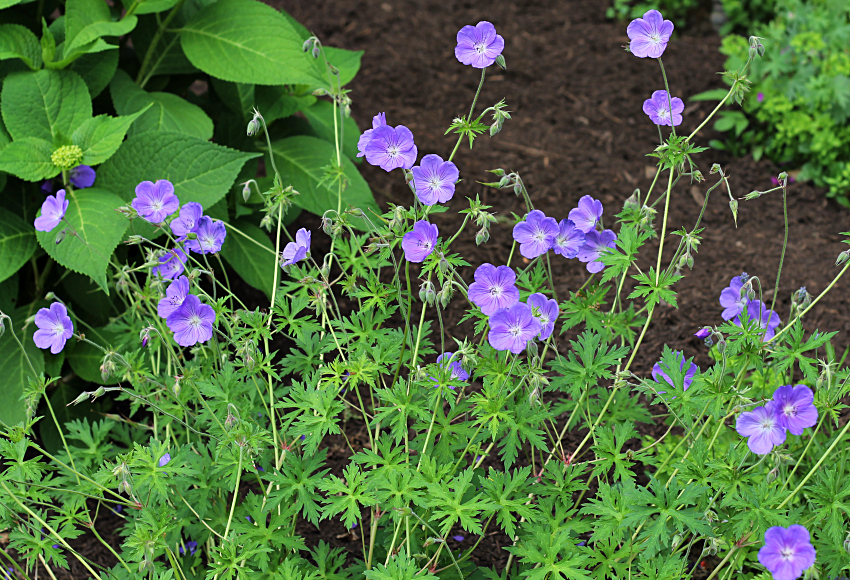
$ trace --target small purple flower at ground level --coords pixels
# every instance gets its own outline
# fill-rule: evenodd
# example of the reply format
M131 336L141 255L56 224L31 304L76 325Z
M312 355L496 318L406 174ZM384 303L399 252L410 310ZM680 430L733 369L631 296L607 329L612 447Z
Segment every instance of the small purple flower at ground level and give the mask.
M438 227L424 220L420 220L415 223L412 231L405 234L402 240L401 246L404 251L406 260L415 263L420 263L424 261L426 257L432 253L438 237Z
M580 249L577 256L580 261L587 263L587 270L592 273L596 273L602 271L606 266L597 259L605 252L605 248L614 248L616 245L616 234L611 230L606 230L599 232L593 230L585 233L585 243Z
M460 357L451 358L454 353L452 352L444 352L438 357L436 363L443 368L450 359L452 360L447 364L451 372L450 375L451 379L455 380L466 381L469 379L469 375L463 368L460 361Z
M365 150L372 137L373 130L381 126L386 125L386 114L383 112L373 116L372 128L365 131L360 137L357 145L359 153L358 151L357 157L361 157L365 156L366 152Z
M519 301L519 291L515 284L516 276L513 270L507 266L495 267L487 262L476 268L474 275L475 281L469 286L468 295L469 300L481 308L483 314L490 316L500 309L511 307Z
M627 29L627 33L630 39L630 51L636 56L642 58L659 58L665 50L674 29L673 22L664 19L660 12L656 10L648 10L642 18L637 18L630 23Z
M36 231L48 232L52 230L62 221L69 206L69 202L66 198L66 191L63 189L58 191L55 196L48 196L43 203L41 209L41 215L35 219L34 224Z
M163 222L167 216L178 210L179 206L179 200L175 194L173 185L168 180L158 180L157 182L143 181L135 188L136 195L131 204L141 217L147 221L156 224Z
M184 251L179 248L174 248L159 258L160 264L152 269L152 274L161 276L166 279L173 279L181 275L184 271L188 259Z
M490 22L482 21L474 26L468 25L463 27L457 34L457 45L455 49L456 58L464 65L469 65L475 68L482 69L492 65L503 50L505 45L503 37L497 33L495 28Z
M412 132L406 127L401 125L394 127L384 125L372 130L371 138L365 148L365 157L370 164L378 166L388 172L399 167L409 169L415 164L418 152Z
M201 303L200 299L190 293L179 308L170 314L166 320L166 324L173 333L175 341L181 346L187 347L208 341L212 336L213 326L216 316L212 307L206 304Z
M47 308L41 308L36 314L34 320L35 324L38 328L33 335L33 341L40 350L50 348L51 354L57 354L64 348L66 341L73 336L73 324L64 305L58 302L54 302Z
M203 208L201 204L196 202L188 202L180 208L179 216L170 222L170 227L175 236L182 237L192 232L197 228L199 221L203 215Z
M452 539L456 541L456 542L460 542L464 541L465 537L462 535L454 535L456 536L452 536Z
M665 383L675 388L674 382L667 372L669 368L661 366L661 362L654 364L652 371L653 380L660 384ZM695 374L699 370L696 364L692 362L684 376L683 381L683 389L686 391L692 384ZM680 370L684 370L686 359L681 351L673 351L680 363ZM659 394L665 394L665 391L658 391Z
M171 457L169 453L165 453L158 461L159 467L163 467L169 463L171 459Z
M201 254L216 253L220 251L227 234L225 224L219 220L214 220L208 216L202 216L198 222L195 231L197 239L190 239L185 242L185 247L193 252Z
M601 218L603 211L603 207L601 201L595 199L588 195L585 195L579 200L578 207L573 209L569 213L568 217L575 225L575 227L585 234L595 229L596 225Z
M185 547L190 551L190 555L194 555L197 549L197 545L198 545L196 541L191 541L186 542ZM179 554L184 555L184 550L183 546L179 546Z
M773 576L773 580L795 580L801 576L805 570L811 567L815 563L816 552L810 541L810 535L807 529L802 525L794 524L786 528L775 526L766 530L764 538L765 544L758 552L758 560Z
M683 119L682 114L684 110L684 104L681 98L675 97L669 98L668 93L664 90L658 90L653 92L651 98L644 101L643 108L644 113L648 115L653 123L660 126L671 126L671 106L672 108L672 125L677 126L681 124Z
M520 354L526 347L528 342L534 339L542 331L542 326L539 320L533 316L531 307L524 303L519 302L508 308L499 310L492 315L489 320L490 330L488 334L488 342L495 349L499 351L508 350L514 354Z
M563 256L569 259L575 258L579 250L585 243L585 235L575 224L572 220L564 219L559 222L559 232L554 241L552 248L555 253Z
M310 231L304 228L301 228L296 232L295 241L287 244L282 253L281 266L288 266L296 263L306 257L310 250L311 240L312 235Z
M166 296L159 301L157 309L157 314L162 318L166 318L172 313L180 307L189 293L190 285L188 278L185 276L181 276L173 281L166 290Z
M423 157L419 166L412 167L413 179L417 198L425 205L432 206L438 203L444 203L452 199L455 191L455 184L459 177L459 170L453 162L444 160L439 156L432 153Z
M544 254L551 249L556 238L560 232L558 223L554 218L548 217L540 210L532 210L526 217L525 221L520 222L515 225L513 231L513 237L520 245L520 254L526 258L532 259Z
M548 299L541 293L535 293L528 296L527 303L532 309L532 314L540 321L542 328L538 337L542 340L548 339L552 334L559 312L558 304L556 300L552 299Z
M818 419L818 412L813 402L813 393L809 387L804 385L787 385L779 387L774 393L773 400L776 405L776 411L780 426L788 430L794 435L801 435L805 429L814 426Z
M707 338L711 335L711 329L708 327L704 327L700 329L693 335L702 340L703 340Z
M69 175L69 179L71 183L75 188L80 189L88 188L92 186L96 179L96 172L92 167L85 165L80 165L70 170Z
M764 99L764 94L763 92L759 92L757 95L757 100L760 104Z
M765 304L759 300L753 300L747 303L746 313L750 321L757 321L762 329L764 329L763 340L768 342L775 334L776 328L782 323L777 313L767 308ZM741 317L737 316L732 322L738 326L742 326Z
M765 405L741 414L736 421L736 430L741 436L748 437L747 444L752 452L760 455L764 455L770 452L774 447L783 444L786 438L786 430L780 425L776 413L774 401L769 401Z
M723 320L730 320L736 317L745 310L749 300L747 296L741 297L741 289L745 282L742 278L746 277L746 273L731 279L729 287L725 288L721 293L720 298L720 303L724 308L722 315Z

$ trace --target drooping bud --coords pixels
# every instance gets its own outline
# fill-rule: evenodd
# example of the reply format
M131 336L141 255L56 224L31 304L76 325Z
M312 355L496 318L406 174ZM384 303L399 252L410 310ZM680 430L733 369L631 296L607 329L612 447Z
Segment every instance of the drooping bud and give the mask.
M801 287L800 289L792 293L792 298L791 296L792 304L794 305L799 309L805 309L810 305L812 301L812 297L807 291L806 287Z
M425 303L429 304L433 304L436 298L436 294L434 286L432 282L429 280L423 283L420 288L419 295L420 300Z
M247 136L253 136L257 134L261 128L260 119L259 115L255 113L254 117L252 119L248 124L247 129Z
M480 229L476 234L475 239L476 245L480 246L482 244L487 242L490 237L489 232L486 226Z
M140 338L142 345L143 348L147 347L148 344L150 339L150 328L144 328L140 333Z
M495 62L498 66L504 70L506 70L506 62L504 56L500 53L496 58Z
M5 331L5 325L2 317L0 317L0 337L2 337Z
M515 194L515 195L519 196L522 192L522 188L521 184L518 182L514 185L513 190Z
M251 196L251 193L250 182L245 182L243 185L242 194L243 200L246 204L248 202Z
M439 268L442 273L445 274L449 271L450 267L450 265L448 261L447 261L445 257L441 257L440 261L439 262Z
M311 47L314 41L315 40L311 37L304 41L302 45L302 50L303 52L307 52Z
M66 229L62 229L56 236L54 242L57 246L58 245L66 238L67 227Z
M836 266L840 266L847 262L850 258L850 250L846 250L842 252L841 252L836 260L835 264Z
M720 165L716 163L715 163L711 166L709 174L714 174L720 172L721 172L722 175L722 170Z
M104 357L101 364L100 368L102 380L105 382L113 373L115 369L115 364L113 360L115 352L109 351Z
M320 50L318 46L314 46L311 52L312 57L315 59L319 56L321 51Z
M849 554L850 554L850 531L848 531L845 539L843 543L844 550Z
M623 210L635 210L639 209L640 205L640 189L635 189L633 193L624 203Z
M737 220L738 202L736 199L732 199L729 203L730 210L732 211L733 217L735 223L736 229L737 227Z

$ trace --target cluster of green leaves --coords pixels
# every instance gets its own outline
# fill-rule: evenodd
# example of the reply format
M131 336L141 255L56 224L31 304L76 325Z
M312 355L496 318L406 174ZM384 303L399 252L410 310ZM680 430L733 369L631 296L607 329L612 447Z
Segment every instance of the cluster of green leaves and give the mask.
M265 156L266 168L274 161L283 178L299 192L283 220L290 223L302 209L317 214L353 204L367 211L377 209L371 192L355 166L359 129L347 113L347 85L357 73L362 53L310 44L306 52L302 49L311 34L287 14L255 0L125 0L112 5L100 0L0 1L0 193L0 309L22 322L44 304L18 300L19 295L41 297L49 290L62 290L73 310L95 314L93 335L103 334L108 315L119 311L114 291L122 281L108 272L115 261L143 263L148 257L119 245L137 234L153 240L162 233L140 220L129 223L116 209L132 201L136 185L145 180L170 180L181 203L200 202L208 214L233 226L221 257L246 283L271 295L274 247L261 227L263 191L272 187L269 177L243 191L243 183L257 176L259 158ZM0 356L12 378L0 393L0 420L13 424L25 416L20 397L30 374L13 340L0 337ZM64 223L50 232L34 232L33 221L46 196L39 188L44 180L52 180L54 190L65 187L70 205ZM75 189L69 182L67 162L95 167L97 177L93 188ZM100 372L86 358L90 349L83 347L66 352L73 369L86 380L97 380ZM272 134L270 144L245 135L255 107L261 109ZM29 352L37 373L46 365L59 375L64 358ZM325 178L332 165L344 176L340 183ZM341 156L337 156L335 126L339 128ZM314 97L315 90L332 97L331 101ZM31 324L21 333L31 336Z
M752 33L761 37L769 58L752 62L748 78L752 85L741 110L726 107L714 125L715 129L729 134L728 138L711 142L712 146L741 155L751 153L757 159L765 156L779 163L786 163L801 170L799 177L829 188L828 195L846 206L850 206L850 134L846 120L850 117L850 61L850 7L841 0L810 2L799 0L777 0L775 19L754 29ZM724 38L721 51L728 56L725 67L730 70L739 68L748 58L748 43L744 37L734 35ZM700 100L720 100L722 91L710 91L696 96Z
M621 20L629 20L640 17L647 11L653 9L661 11L665 18L671 20L677 28L684 28L698 23L711 15L715 8L715 4L706 0L614 0L612 5L606 10L606 17ZM768 22L773 18L776 0L720 0L720 7L722 11L719 23L719 33L724 36L731 33L744 34L751 30L754 24Z

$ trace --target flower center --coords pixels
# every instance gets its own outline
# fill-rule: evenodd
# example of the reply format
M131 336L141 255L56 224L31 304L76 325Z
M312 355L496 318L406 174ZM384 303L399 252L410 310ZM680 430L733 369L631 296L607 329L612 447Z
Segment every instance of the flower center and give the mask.
M659 117L662 118L667 118L669 114L668 109L667 111L666 105L665 105L660 108L660 109L658 113Z
M539 242L544 242L546 237L546 232L542 230L536 230L533 236L534 239Z
M438 189L440 186L440 181L438 177L434 176L429 179L428 184L431 189Z
M429 249L431 248L431 242L427 240L419 240L417 243L418 247Z
M485 52L486 48L486 47L483 42L478 42L473 45L474 50L479 54L483 54Z
M162 200L156 200L151 203L151 208L153 212L158 212L162 210L163 209L163 205Z
M498 286L492 286L489 291L490 295L496 297L500 296L502 292L502 288Z
M63 334L65 330L65 329L64 325L60 322L57 321L52 327L52 331L54 335L59 336Z
M522 327L518 324L516 324L510 327L509 328L509 332L513 337L517 337L521 335L522 331Z
M763 419L759 423L763 431L769 431L773 429L774 425L774 421L772 417L768 417Z
M660 33L656 31L652 33L649 37L650 41L654 44L657 44L661 42L661 37Z
M202 319L196 313L189 318L189 323L192 327L197 329L198 328L202 325Z
M796 417L796 416L798 412L796 405L793 405L789 404L789 405L784 406L783 411L786 417Z
M784 546L780 551L781 558L786 561L792 561L794 556L794 551L792 547Z
M544 315L542 313L539 317L541 324L545 326L546 325L550 322L549 319L548 315Z
M398 156L400 152L399 147L395 145L392 145L387 148L387 155L392 158L394 158Z
M183 299L180 296L176 295L170 298L170 302L173 306L177 306L181 305Z
M203 245L210 248L214 248L215 246L215 241L214 237L210 236L207 236L200 239Z

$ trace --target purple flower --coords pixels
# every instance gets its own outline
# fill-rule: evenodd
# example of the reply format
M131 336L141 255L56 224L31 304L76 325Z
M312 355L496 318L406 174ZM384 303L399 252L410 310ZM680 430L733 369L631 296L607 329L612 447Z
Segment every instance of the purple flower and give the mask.
M684 110L684 104L681 98L676 97L668 98L668 93L664 90L658 90L653 92L651 98L644 101L643 108L644 113L648 115L654 124L662 126L671 126L671 117L670 110L672 105L672 125L677 126L681 124L683 119L682 114Z
M779 387L773 394L779 425L789 431L794 435L801 435L804 429L815 425L818 418L818 412L813 403L813 393L810 388L804 385L788 385Z
M615 233L610 230L606 230L599 232L594 230L585 233L585 243L579 250L577 256L580 261L587 263L587 270L592 273L596 273L602 271L606 266L597 259L605 252L605 248L614 248L617 237Z
M758 94L757 92L757 100L760 104L764 99L764 94L763 92L759 92Z
M44 194L49 194L53 192L53 184L52 180L46 180L41 184L40 189Z
M418 153L412 132L406 127L401 125L394 127L383 125L372 130L369 141L365 147L365 155L368 162L373 165L379 166L387 172L399 167L410 169L414 164Z
M69 201L65 199L66 194L65 189L60 189L55 196L48 196L42 205L41 211L41 215L35 219L34 224L36 231L48 232L52 230L62 221L69 206Z
M191 540L185 543L185 547L190 551L190 555L194 555L197 549L197 542ZM183 546L179 546L179 554L184 555L184 550Z
M708 327L704 327L700 329L693 335L702 340L703 340L707 338L711 335L711 329Z
M445 352L437 358L437 363L441 368L446 366L446 362L451 372L450 377L453 380L467 381L469 378L469 374L464 370L458 357L449 361L454 353L452 352Z
M674 380L665 372L671 370L665 365L663 368L661 362L655 364L652 370L653 379L658 383L666 382L670 386L675 388ZM693 361L684 376L683 385L685 392L690 386L698 369L697 365ZM680 370L684 370L686 359L681 351L673 351L680 364ZM665 391L658 391L659 394L665 394Z
M212 326L216 317L213 307L202 303L196 295L188 294L181 306L167 317L166 324L174 333L174 339L181 346L187 347L207 341L212 337Z
M188 202L180 208L179 216L170 222L170 227L175 236L182 237L196 230L200 219L203 215L203 208L201 204L196 202Z
M563 219L559 224L559 232L554 241L552 248L555 253L563 256L569 259L575 258L579 250L585 243L585 235L575 224L571 219Z
M135 188L136 195L131 204L141 217L147 221L156 224L163 222L166 217L179 209L179 201L175 194L173 185L168 180L158 180L157 182L143 181Z
M642 58L659 58L663 53L675 27L672 22L664 19L660 12L656 10L650 10L641 18L637 18L630 23L627 29L627 33L631 41L629 47L631 52L636 56Z
M786 431L779 423L775 410L775 405L774 401L769 401L762 407L758 407L749 412L742 413L738 418L736 424L736 430L741 436L748 437L747 445L752 452L760 455L764 455L770 452L774 446L782 444L786 438Z
M602 203L588 195L585 195L579 200L578 207L573 209L569 213L569 220L573 222L576 228L585 234L595 229L596 225L601 218L603 211Z
M70 170L69 175L69 179L72 185L78 189L90 188L94 183L96 178L96 172L92 167L85 165L80 165Z
M163 467L169 463L171 459L171 457L169 453L165 453L158 461L159 467Z
M495 267L487 262L476 268L474 275L475 281L469 286L468 297L471 302L481 308L483 314L490 316L500 309L511 307L519 301L519 291L515 285L516 276L513 270L507 266Z
M763 337L764 341L770 340L775 334L775 330L781 323L779 316L776 312L766 308L763 302L759 300L752 300L747 303L746 313L750 321L757 321L760 327L765 330ZM742 326L741 317L737 316L732 322L738 326Z
M166 318L181 306L189 293L190 285L188 278L185 276L181 276L173 281L166 290L166 296L159 301L157 311L158 315L162 318Z
M554 218L548 217L540 210L532 210L526 217L525 221L519 223L514 226L513 233L514 239L520 243L520 252L522 256L531 259L544 254L550 249L559 233L558 223Z
M438 227L424 220L420 220L415 223L412 231L405 234L402 240L401 246L404 251L406 261L417 263L421 263L427 256L431 254L437 241L438 235Z
M185 242L185 247L193 252L201 254L216 253L220 251L227 234L225 224L219 220L214 220L208 216L202 216L198 222L195 231L196 239L190 239Z
M466 538L462 535L456 535L451 537L451 538L457 542L461 542Z
M552 334L559 312L558 304L556 300L552 299L548 299L541 293L535 293L528 296L527 303L532 309L532 314L540 321L542 328L538 337L542 340L548 339Z
M777 525L766 530L764 538L765 544L758 552L758 560L773 576L773 580L795 580L801 576L803 572L815 563L816 552L810 542L810 535L807 529L801 525L795 524L785 528Z
M311 243L311 231L301 227L296 233L295 242L289 242L283 250L282 255L281 266L288 266L296 263L304 259L309 252Z
M152 270L152 274L161 276L166 279L173 279L181 275L184 271L187 260L186 252L179 248L174 248L159 258L160 266L155 266Z
M412 172L417 199L425 205L432 206L438 203L445 203L453 197L455 190L455 183L459 177L459 170L453 162L444 160L439 156L432 153L423 157L419 166L413 167Z
M381 126L387 125L386 120L386 116L383 112L373 116L372 128L365 131L360 137L357 145L359 153L358 151L357 157L363 157L366 153L366 147L371 139L373 130Z
M66 341L73 336L73 324L64 305L58 302L54 302L47 308L41 308L35 315L34 322L38 328L33 335L33 341L40 350L50 348L51 354L57 354L64 348Z
M746 294L741 298L741 289L748 278L747 274L743 273L741 276L737 276L731 279L729 287L725 288L721 293L720 298L720 303L724 308L722 315L723 320L730 320L736 317L746 309L749 300Z
M482 69L492 65L503 50L505 45L503 37L497 34L494 26L490 22L482 21L474 26L468 25L463 27L457 34L457 45L455 49L456 58L463 64L470 65L475 68Z
M526 347L527 343L541 332L542 326L539 320L533 316L531 307L524 303L518 302L509 308L499 310L492 315L489 320L490 328L488 335L488 342L495 349L499 351L508 350L514 354L520 354Z

